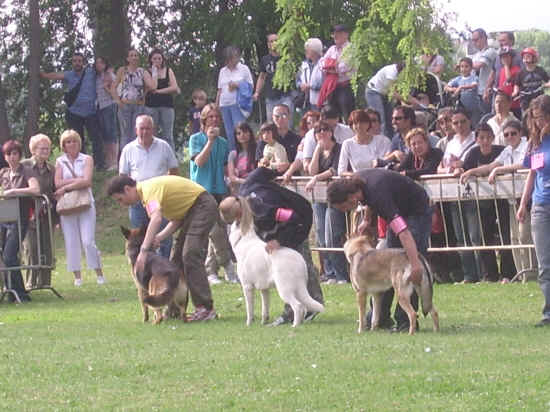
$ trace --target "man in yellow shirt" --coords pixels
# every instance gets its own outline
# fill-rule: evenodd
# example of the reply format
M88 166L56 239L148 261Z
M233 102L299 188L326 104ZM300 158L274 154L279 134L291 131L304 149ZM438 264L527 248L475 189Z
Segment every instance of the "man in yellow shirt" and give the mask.
M208 236L217 219L218 213L216 200L204 188L188 179L177 176L159 176L138 183L126 174L111 179L108 184L107 193L124 206L130 206L139 202L143 204L150 220L142 246L136 262L136 271L143 270L147 252L156 247L165 239L181 228L172 252L172 259L176 265L183 268L195 311L190 317L190 321L202 321L217 318L204 264L208 247ZM166 227L160 232L162 217L169 221Z

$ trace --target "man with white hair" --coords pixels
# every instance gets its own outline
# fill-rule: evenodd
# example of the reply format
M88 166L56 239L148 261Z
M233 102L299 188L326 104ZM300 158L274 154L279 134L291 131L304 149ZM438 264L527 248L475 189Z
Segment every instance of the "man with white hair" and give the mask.
M311 110L319 111L319 108L317 104L320 90L322 84L323 76L319 63L320 59L323 54L323 45L320 39L316 38L309 38L305 43L305 59L302 63L299 70L296 82L297 89L303 93L304 100L301 105L296 104L296 107L304 111Z
M153 136L153 131L154 125L152 117L148 115L141 115L136 118L136 139L125 145L120 156L119 167L119 171L120 175L126 175L138 182L144 181L154 177L166 175L179 175L179 164L169 143L164 140ZM129 216L131 226L135 228L141 227L149 224L149 218L146 211L141 203L137 203L129 207ZM160 244L160 254L165 257L169 257L173 238L169 236ZM168 221L164 219L161 227L164 228Z

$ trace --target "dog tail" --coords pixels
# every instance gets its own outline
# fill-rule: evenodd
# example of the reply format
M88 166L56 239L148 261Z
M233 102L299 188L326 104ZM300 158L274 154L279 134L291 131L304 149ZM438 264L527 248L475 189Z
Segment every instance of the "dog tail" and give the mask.
M425 316L432 311L433 307L433 281L434 277L429 264L423 255L420 254L419 256L422 263L424 267L424 273L422 277L419 294L421 298L422 313Z
M173 299L174 293L174 289L167 289L159 294L155 295L149 295L143 298L143 302L152 307L157 308L165 306Z

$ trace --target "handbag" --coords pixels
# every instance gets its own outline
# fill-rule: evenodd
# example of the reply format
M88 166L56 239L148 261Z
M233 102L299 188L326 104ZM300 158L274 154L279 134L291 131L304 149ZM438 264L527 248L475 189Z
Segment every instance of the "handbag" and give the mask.
M64 94L64 101L68 107L72 106L76 100L78 96L86 69L87 68L83 68L79 81L76 86L69 90Z
M83 189L78 189L67 192L59 199L56 206L56 210L59 215L69 215L79 213L88 209L91 207L92 199L88 188ZM74 178L77 178L76 174L68 162L63 162L69 169Z

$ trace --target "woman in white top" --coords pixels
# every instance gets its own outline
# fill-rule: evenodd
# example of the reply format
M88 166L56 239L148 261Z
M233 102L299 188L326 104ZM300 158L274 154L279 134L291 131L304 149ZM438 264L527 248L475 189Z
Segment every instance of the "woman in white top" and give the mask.
M230 151L236 149L234 130L237 124L243 121L248 117L249 113L245 116L238 103L238 98L239 90L243 91L248 90L251 102L253 87L253 81L251 73L248 67L240 62L241 56L240 49L234 46L229 46L224 49L225 66L220 71L218 79L218 90L216 98L216 105L221 111Z
M138 66L139 62L139 57L138 52L134 49L129 49L127 57L128 65L122 67L118 69L115 80L112 85L111 94L116 97L116 102L119 108L119 118L121 130L120 147L121 151L125 145L136 137L135 126L135 121L138 116L146 112L145 105L145 95L148 90L155 90L157 87L157 79L152 77L147 71Z
M56 160L55 185L57 189L55 194L58 199L71 190L87 189L92 197L91 207L81 212L68 215L60 216L61 224L65 243L67 266L67 270L73 272L75 277L74 286L81 286L82 282L81 273L81 246L84 250L88 267L96 271L98 285L105 283L105 281L101 267L100 253L96 246L95 241L96 214L92 192L93 160L91 156L80 153L82 140L78 133L73 130L65 130L60 137L60 146L65 153Z
M343 176L350 175L357 171L373 167L375 160L382 157L391 149L391 143L389 139L382 135L371 135L371 121L369 115L363 110L355 110L350 115L348 122L356 134L353 138L345 140L342 144L338 166L338 175Z

